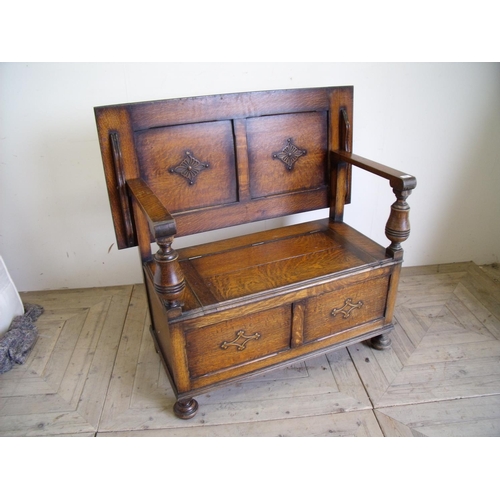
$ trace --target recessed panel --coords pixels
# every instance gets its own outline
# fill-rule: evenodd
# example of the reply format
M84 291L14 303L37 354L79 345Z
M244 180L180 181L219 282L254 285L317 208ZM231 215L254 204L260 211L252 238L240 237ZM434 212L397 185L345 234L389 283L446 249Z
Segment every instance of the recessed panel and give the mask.
M352 286L340 287L335 291L312 297L306 304L304 341L307 342L330 336L368 322L383 318L385 311L389 282L389 276L379 277Z
M166 127L138 132L135 138L141 172L141 176L164 205L174 214L206 207L223 205L237 201L236 172L232 126L230 121L215 122Z
M250 181L250 187L252 198L257 198L284 193L308 190L323 187L326 183L327 159L327 112L309 112L269 116L247 119L247 135Z
M195 378L222 370L254 361L288 349L290 345L291 311L290 306L283 306L246 316L242 316L209 326L198 328L186 333L186 349L189 362L189 370L191 377Z

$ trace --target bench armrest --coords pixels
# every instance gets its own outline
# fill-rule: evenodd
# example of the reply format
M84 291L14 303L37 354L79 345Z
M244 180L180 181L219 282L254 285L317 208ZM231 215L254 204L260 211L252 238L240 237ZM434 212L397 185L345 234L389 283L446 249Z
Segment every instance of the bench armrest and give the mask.
M397 199L395 203L391 206L391 212L385 228L385 233L391 244L386 250L387 255L397 259L402 259L403 253L401 245L408 237L410 233L409 212L410 208L406 200L416 186L417 182L415 177L359 156L352 153L340 150L331 151L333 161L334 159L339 165L348 164L354 165L383 178L388 179L395 195Z
M156 240L170 236L174 236L177 232L175 220L166 208L142 179L137 178L127 181L127 185L132 196L135 200L146 217L151 232Z
M175 317L181 314L182 310L184 290L186 285L184 275L178 261L178 254L172 247L174 236L177 232L175 220L166 208L142 179L137 178L127 181L128 188L134 200L146 217L150 230L159 247L154 257L155 266L153 283L156 291L161 298L166 308L168 317Z
M331 152L334 159L340 162L345 162L356 166L374 174L389 180L391 187L399 191L406 191L414 189L417 183L415 177L405 173L370 160L346 151L336 150Z

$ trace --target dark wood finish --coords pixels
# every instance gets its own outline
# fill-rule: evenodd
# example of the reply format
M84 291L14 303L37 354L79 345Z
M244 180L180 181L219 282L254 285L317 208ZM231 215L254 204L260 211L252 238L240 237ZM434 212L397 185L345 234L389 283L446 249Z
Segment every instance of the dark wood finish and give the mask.
M403 252L400 244L410 235L407 198L416 184L415 177L352 154L353 87L326 88L274 91L199 97L101 107L95 109L99 137L115 230L119 248L139 246L147 289L155 344L178 399L173 410L179 418L193 418L198 408L194 395L266 370L370 338L376 349L388 348ZM352 164L388 180L396 196L385 230L391 243L386 250L343 222L344 205L350 202ZM175 250L175 237L322 208L330 208L330 218ZM159 245L155 256L151 252L152 241Z
M370 343L372 347L378 350L385 350L390 348L392 343L391 339L388 335L384 333L385 334L378 335L370 339Z
M185 399L181 399L176 401L174 405L174 412L176 416L182 419L189 419L195 416L198 410L198 404L196 400L192 398L187 398Z

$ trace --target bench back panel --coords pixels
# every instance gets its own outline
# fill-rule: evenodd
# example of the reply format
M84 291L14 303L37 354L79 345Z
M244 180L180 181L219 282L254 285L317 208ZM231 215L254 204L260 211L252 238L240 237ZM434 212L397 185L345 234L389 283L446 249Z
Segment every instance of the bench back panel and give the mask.
M351 136L346 134L343 111L352 120L352 86L242 93L97 107L95 111L108 191L119 249L138 244L132 206L126 188L126 180L141 177L175 218L179 236L328 207L335 204L332 193L339 193L338 188L332 190L329 151L345 147L350 148ZM349 184L342 195L348 203Z

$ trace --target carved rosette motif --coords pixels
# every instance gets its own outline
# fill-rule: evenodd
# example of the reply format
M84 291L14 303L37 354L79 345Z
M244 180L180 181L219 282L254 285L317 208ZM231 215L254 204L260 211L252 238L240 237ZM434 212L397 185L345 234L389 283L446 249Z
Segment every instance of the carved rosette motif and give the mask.
M301 157L307 154L306 150L299 148L293 144L293 138L287 139L287 144L281 151L273 153L273 159L278 159L282 161L285 165L288 170L291 171L296 161Z
M187 151L185 153L186 156L179 165L169 168L169 172L173 174L178 174L187 180L189 185L193 185L195 182L197 177L201 172L209 167L209 163L204 163L199 160L193 156L191 152Z

